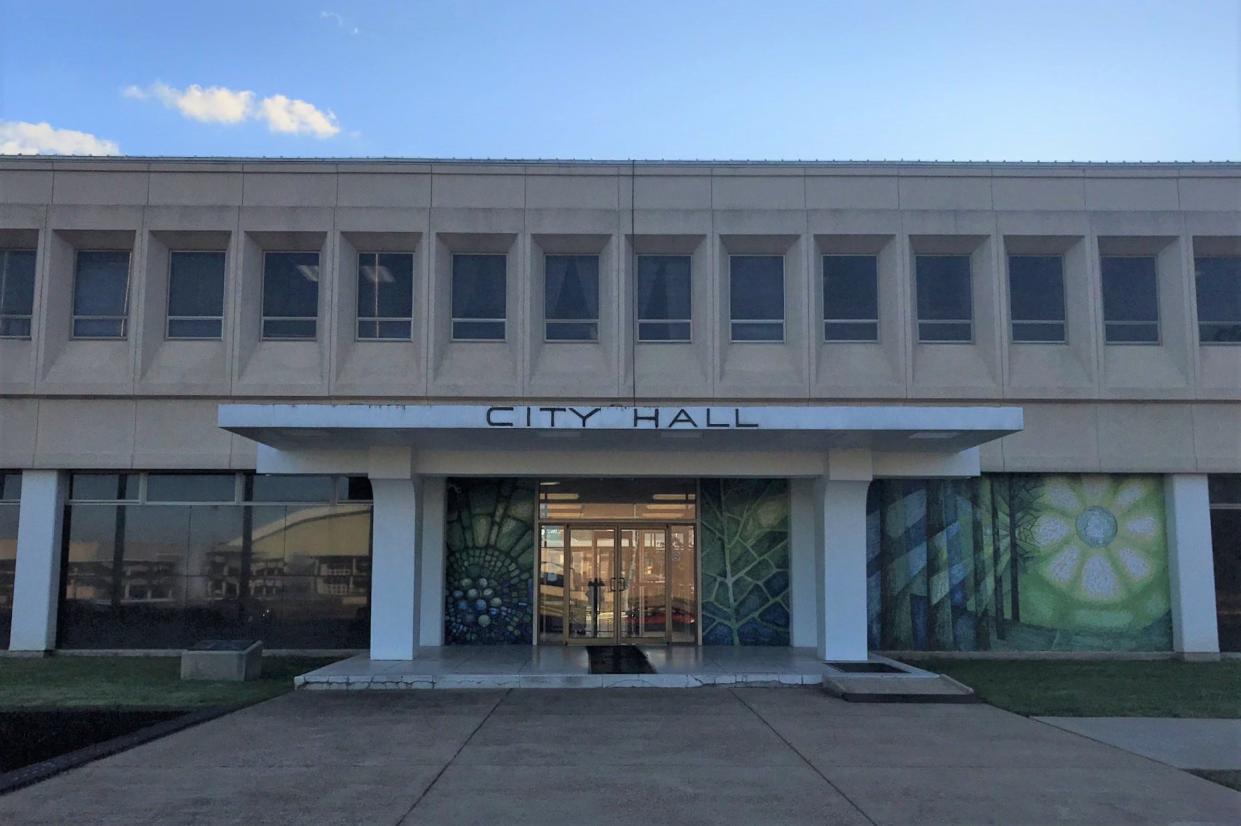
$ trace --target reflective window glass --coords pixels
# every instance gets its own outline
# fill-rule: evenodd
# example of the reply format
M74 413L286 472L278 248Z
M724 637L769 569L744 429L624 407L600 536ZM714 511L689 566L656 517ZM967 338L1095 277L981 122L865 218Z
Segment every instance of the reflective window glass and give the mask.
M293 475L274 475L256 474L249 477L250 487L247 497L248 501L261 502L320 502L327 503L332 501L333 479L329 476Z
M1156 257L1152 256L1104 256L1101 260L1101 267L1105 339L1106 343L1133 344L1157 344L1159 340L1159 319Z
M72 473L70 480L70 499L75 500L99 501L120 500L137 500L139 490L139 474L129 473Z
M358 267L358 339L410 339L412 332L413 274L414 258L413 253L360 253Z
M373 500L372 486L369 478L364 476L343 476L337 478L337 500L343 502L369 502Z
M1213 344L1226 343L1241 343L1241 256L1226 257L1200 257L1195 259L1197 304L1200 342Z
M194 338L217 339L222 336L225 278L225 253L221 251L174 251L170 254L167 319L167 338Z
M1056 255L1011 255L1009 259L1010 312L1012 329L1012 340L1016 342L1065 342L1065 300L1062 256Z
M76 256L73 301L72 335L77 338L124 338L126 334L127 305L128 295L129 251L79 251Z
M1231 475L1221 474L1208 476L1209 502L1213 505L1220 505L1224 504L1241 506L1241 474Z
M828 341L876 341L878 337L878 304L877 257L872 255L829 255L823 257L823 305L824 339Z
M0 503L0 650L8 648L9 642L9 634L11 627L11 614L13 602L18 529L19 504L15 502Z
M571 340L596 340L598 336L599 298L599 257L594 255L546 255L544 259L545 277L544 310L546 339L550 341Z
M691 257L676 255L641 255L637 260L638 341L691 341L692 302Z
M320 265L318 252L269 252L264 254L264 271L262 305L262 336L266 339L313 339L316 335Z
M19 472L9 472L5 473L0 473L0 501L19 501L21 497L21 486L22 474Z
M0 250L0 338L29 338L31 334L31 324L33 308L36 254L34 250Z
M917 255L915 265L919 340L923 342L968 342L972 340L972 294L970 257L966 255Z
M784 334L784 261L783 256L735 255L730 257L729 301L730 305L731 337L732 341L782 341Z
M147 502L231 502L235 500L235 482L236 478L234 474L196 474L152 473L147 476Z
M501 340L505 338L506 298L506 256L495 254L455 254L452 259L451 307L452 311L452 338L462 340Z

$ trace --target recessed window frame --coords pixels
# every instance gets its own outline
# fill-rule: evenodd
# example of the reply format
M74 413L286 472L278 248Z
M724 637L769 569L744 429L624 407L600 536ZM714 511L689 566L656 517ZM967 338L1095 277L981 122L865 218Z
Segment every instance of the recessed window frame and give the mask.
M124 341L128 339L129 326L130 298L132 286L133 250L125 248L90 248L74 250L73 286L70 296L71 309L70 330L70 340L97 341ZM126 257L126 266L125 285L123 293L123 315L81 314L76 313L76 297L80 258L83 253L124 253ZM76 330L78 320L90 321L97 320L120 321L120 332L116 335L79 335Z
M484 318L462 317L451 315L453 304L453 294L455 290L455 260L460 255L497 257L504 259L505 308L507 317L508 299L508 253L462 252L452 252L450 261L449 280L450 341L464 343L503 343L508 341L508 331L507 318ZM456 336L456 326L459 322L468 323L498 323L502 325L503 334L498 337L479 338L461 337Z
M602 256L597 253L543 253L543 341L547 344L586 344L599 342L599 329L601 309L601 270ZM546 309L547 293L547 260L554 258L595 258L595 274L596 313L594 318L548 318ZM552 327L558 325L570 326L579 325L591 325L594 333L587 338L554 338L548 335Z
M645 344L685 344L693 342L693 256L688 254L643 253L634 255L633 283L634 295L635 342ZM688 296L689 318L651 318L645 319L641 316L640 287L640 279L641 261L645 258L681 258L689 263L689 291ZM642 336L643 324L650 325L660 325L669 329L675 329L674 325L685 324L688 334L683 338L646 338Z
M1162 346L1163 321L1161 307L1160 273L1158 255L1138 253L1126 254L1099 254L1099 280L1100 314L1103 327L1103 345L1108 346ZM1103 263L1104 259L1147 259L1154 262L1154 297L1155 317L1154 321L1108 321L1107 316L1107 309L1105 297ZM1110 326L1142 327L1155 324L1155 339L1148 341L1113 341L1108 339L1108 330Z
M357 301L354 328L354 342L409 342L413 340L414 328L415 294L414 286L417 276L416 267L417 263L416 250L402 251L382 250L358 251L358 272L357 276L359 285L362 277L362 258L366 256L374 256L377 267L380 255L393 255L408 256L410 260L410 315L406 317L384 316L363 316L361 304ZM403 336L386 336L378 335L381 325L388 322L405 323L409 324L409 333ZM375 324L376 336L361 336L363 323ZM376 303L378 304L378 289L376 289ZM354 295L360 295L359 289Z
M1064 345L1069 343L1067 306L1068 300L1066 277L1066 261L1063 253L1046 253L1027 252L1023 253L1007 253L1005 260L1008 282L1008 302L1009 336L1010 343L1024 345ZM1059 260L1060 270L1062 315L1062 319L1016 319L1013 313L1012 258L1054 258ZM1018 324L1059 324L1062 333L1060 339L1021 339L1017 337L1016 330Z
M862 253L829 252L820 254L820 298L822 302L821 315L821 328L822 342L826 344L881 344L882 329L878 315L878 310L881 303L879 299L879 257L877 253ZM875 266L874 281L876 300L876 318L827 318L827 262L828 258L868 258L874 261ZM875 334L873 338L840 338L828 337L828 328L829 324L874 324Z
M756 253L731 253L727 256L728 261L729 307L728 311L729 325L729 344L785 344L787 337L787 265L786 254ZM781 317L776 319L732 318L732 264L734 258L778 258L781 262L780 277ZM779 324L780 338L746 339L739 339L734 336L737 324Z
M1222 325L1241 326L1241 319L1234 321L1210 321L1204 322L1201 317L1201 307L1199 303L1198 278L1198 261L1206 259L1234 259L1241 262L1241 255L1195 255L1193 259L1194 265L1194 304L1197 311L1197 324L1198 342L1200 346L1211 346L1234 347L1241 346L1241 337L1234 340L1228 340L1202 339L1202 329L1204 325ZM1241 280L1241 271L1237 276ZM1239 263L1239 270L1241 270L1241 263Z
M262 267L260 275L260 295L259 300L260 322L260 339L265 342L309 342L318 340L320 331L319 316L322 310L322 299L323 256L321 250L300 250L279 249L275 250L263 250ZM283 254L294 254L299 255L312 254L317 257L320 279L316 284L316 314L312 316L267 316L263 311L267 287L267 259L269 255L280 255ZM268 336L267 331L267 321L314 321L314 334L307 336Z
M973 293L975 284L975 278L972 253L919 253L915 251L913 255L913 282L914 292L913 313L915 328L915 340L917 344L946 345L971 345L976 343L977 330L973 315L975 301ZM918 260L922 258L965 258L968 266L968 288L966 294L969 301L969 317L965 319L921 319L918 304L919 285ZM970 332L968 338L954 339L924 339L922 333L923 325L938 326L955 325L968 324Z
M168 259L167 292L165 304L165 340L194 341L212 341L223 340L223 330L224 310L227 303L228 255L226 250L198 250L177 249L169 251ZM223 259L221 313L217 316L196 316L171 315L172 292L172 269L174 256L185 253L212 253L220 255ZM220 325L218 334L209 336L173 335L172 330L173 321L217 321Z
M2 300L8 286L9 270L9 256L13 253L21 253L30 254L34 259L31 288L31 303L30 312L26 314L0 312L0 339L13 340L31 340L33 333L33 322L34 294L38 279L38 258L36 249L23 247L0 248L0 300ZM5 333L10 322L24 322L26 326L26 332L22 334Z

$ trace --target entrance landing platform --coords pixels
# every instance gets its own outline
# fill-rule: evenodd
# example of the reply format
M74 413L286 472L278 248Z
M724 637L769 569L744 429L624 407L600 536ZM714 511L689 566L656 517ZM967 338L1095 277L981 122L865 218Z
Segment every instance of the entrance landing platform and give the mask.
M750 684L771 685L821 685L831 670L812 648L765 647L710 647L640 646L656 673L644 674L591 674L586 647L485 646L422 647L414 660L372 660L361 654L294 678L297 689L328 690L504 688L584 688L629 687L688 688L704 686ZM873 655L871 660L889 662Z

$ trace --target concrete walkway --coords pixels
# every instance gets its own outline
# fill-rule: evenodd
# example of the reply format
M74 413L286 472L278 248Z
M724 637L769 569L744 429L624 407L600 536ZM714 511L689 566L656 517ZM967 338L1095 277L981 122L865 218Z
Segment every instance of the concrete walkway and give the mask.
M1241 720L1229 719L1121 718L1086 718L1042 717L1037 719L1055 726L1160 762L1183 769L1241 770Z
M1183 772L1064 731L984 705L847 704L813 688L718 687L695 690L488 690L409 692L296 692L78 769L0 799L1 823L183 823L654 824L1081 823L1098 824L1235 823L1241 820L1241 795Z

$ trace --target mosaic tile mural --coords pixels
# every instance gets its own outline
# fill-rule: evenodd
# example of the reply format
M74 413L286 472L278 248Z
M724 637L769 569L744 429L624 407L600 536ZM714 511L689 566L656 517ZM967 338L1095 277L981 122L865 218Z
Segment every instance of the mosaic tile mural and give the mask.
M885 480L872 483L868 499L868 611L870 647L881 650L1150 651L1171 649L1172 639L1163 489L1158 476L1116 475L989 475L973 480Z
M700 485L700 561L702 584L703 645L789 645L789 491L787 479L702 479Z
M537 485L533 480L453 478L448 480L445 537L445 644L527 644L532 643L535 504Z

